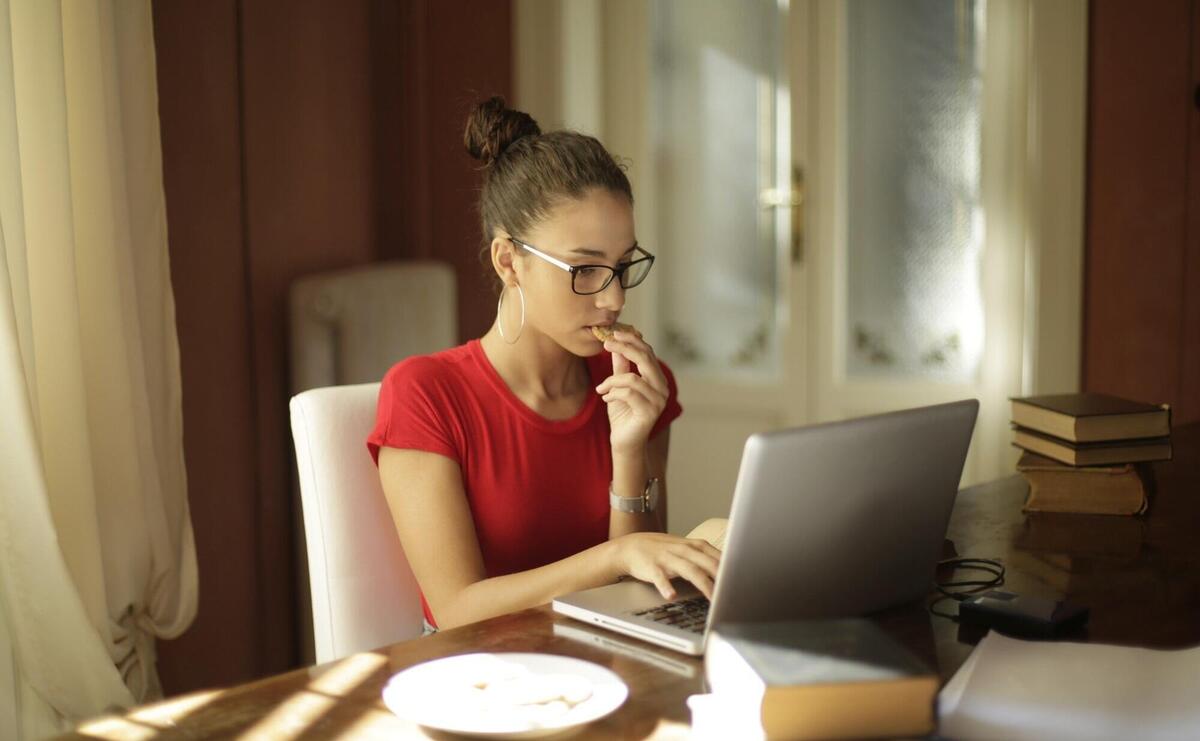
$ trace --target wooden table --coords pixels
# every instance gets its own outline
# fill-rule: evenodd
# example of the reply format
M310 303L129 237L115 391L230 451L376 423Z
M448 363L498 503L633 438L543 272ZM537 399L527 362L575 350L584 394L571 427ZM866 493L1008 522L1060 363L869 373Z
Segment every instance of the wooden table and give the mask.
M423 661L452 654L481 651L525 651L554 653L586 659L614 670L631 688L624 707L572 738L687 738L689 718L686 697L705 691L702 661L592 628L558 615L543 606L395 645L314 668L299 670L229 689L189 694L81 725L71 738L209 738L245 734L266 738L325 738L339 736L371 738L425 737L425 733L389 714L380 699L382 687L393 673ZM1018 475L960 491L949 528L947 550L962 556L1000 558L1008 568L1007 588L1032 595L1065 595L1092 608L1090 626L1077 640L1179 649L1200 641L1200 424L1174 431L1175 461L1155 466L1157 489L1148 514L1141 518L1070 515L1024 515L1020 509L1027 489ZM944 683L957 670L981 635L929 614L922 603L889 610L874 616L882 627L939 670Z

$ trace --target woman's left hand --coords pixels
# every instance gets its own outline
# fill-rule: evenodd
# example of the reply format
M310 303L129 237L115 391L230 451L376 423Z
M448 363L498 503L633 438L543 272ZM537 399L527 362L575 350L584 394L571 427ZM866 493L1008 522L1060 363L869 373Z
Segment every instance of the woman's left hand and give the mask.
M644 450L651 431L667 403L669 390L665 376L651 346L634 334L618 330L603 346L613 355L613 374L596 388L606 403L610 424L610 440L614 453L631 453ZM634 365L639 373L631 372Z

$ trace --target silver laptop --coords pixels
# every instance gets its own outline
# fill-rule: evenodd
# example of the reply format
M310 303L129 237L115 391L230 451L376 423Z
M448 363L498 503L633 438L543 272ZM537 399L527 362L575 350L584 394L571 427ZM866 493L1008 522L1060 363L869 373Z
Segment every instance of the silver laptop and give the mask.
M968 400L826 424L755 434L746 441L734 493L730 520L711 605L692 585L676 580L677 597L665 601L652 584L628 581L569 594L553 601L553 609L562 614L689 654L703 654L706 631L721 623L856 616L919 599L929 593L979 407L976 400Z

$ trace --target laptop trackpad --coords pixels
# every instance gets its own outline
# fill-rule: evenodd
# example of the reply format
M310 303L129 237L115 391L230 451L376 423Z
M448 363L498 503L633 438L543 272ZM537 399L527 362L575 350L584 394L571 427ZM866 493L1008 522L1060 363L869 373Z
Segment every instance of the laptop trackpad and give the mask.
M649 583L635 580L622 581L618 583L575 593L564 600L574 605L598 611L612 613L624 613L645 610L667 603L698 596L700 592L695 586L683 579L674 579L671 584L676 590L676 597L671 600L664 599L655 586Z

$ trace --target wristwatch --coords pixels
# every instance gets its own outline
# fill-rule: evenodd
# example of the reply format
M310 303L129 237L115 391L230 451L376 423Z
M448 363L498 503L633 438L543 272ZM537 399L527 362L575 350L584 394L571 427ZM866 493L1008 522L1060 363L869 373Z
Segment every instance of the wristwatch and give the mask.
M634 513L646 513L655 511L658 505L660 494L660 478L652 478L647 481L644 491L640 496L632 497L620 497L614 491L610 482L610 504L611 508L621 512Z

